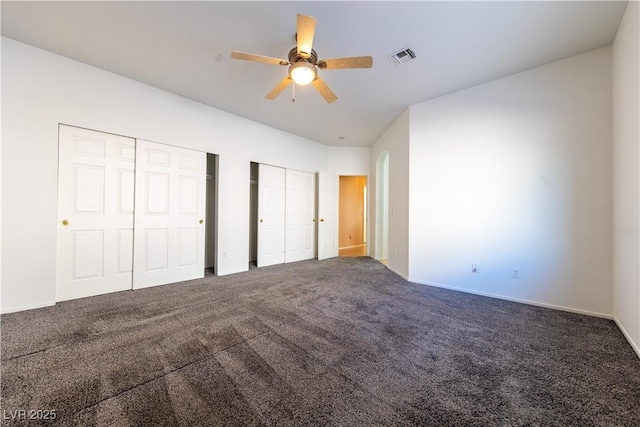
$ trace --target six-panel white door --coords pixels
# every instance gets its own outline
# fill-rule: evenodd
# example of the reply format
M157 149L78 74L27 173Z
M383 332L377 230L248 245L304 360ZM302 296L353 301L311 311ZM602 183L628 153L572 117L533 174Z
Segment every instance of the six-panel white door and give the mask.
M285 259L285 186L286 176L285 169L267 165L259 164L258 195L258 244L257 263L258 267L284 263Z
M316 249L315 240L315 174L287 169L286 174L286 245L285 262L291 262L315 258Z
M338 256L338 246L339 184L339 177L335 174L320 171L318 174L318 216L319 220L318 225L318 259L321 260Z
M56 300L60 301L125 290L132 288L135 143L135 139L63 125L59 126L59 173Z
M136 152L135 242L133 285L134 289L176 282L204 277L204 259L206 176L206 153L176 147L137 139Z

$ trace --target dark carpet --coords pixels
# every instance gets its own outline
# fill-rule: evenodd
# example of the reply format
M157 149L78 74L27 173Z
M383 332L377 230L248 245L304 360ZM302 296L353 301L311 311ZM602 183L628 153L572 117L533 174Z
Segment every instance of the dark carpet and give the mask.
M252 270L245 273L64 302L52 307L2 316L1 373L2 421L3 425L51 425L111 426L324 425L353 426L396 425L445 426L640 426L640 361L612 321L408 283L369 258L339 258L319 262L314 260ZM53 410L54 420L28 420L43 417Z

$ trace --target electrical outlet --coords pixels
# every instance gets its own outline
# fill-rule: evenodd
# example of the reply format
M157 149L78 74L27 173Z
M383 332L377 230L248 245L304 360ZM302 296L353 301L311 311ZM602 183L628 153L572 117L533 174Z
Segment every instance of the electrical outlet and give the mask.
M521 278L521 273L520 268L516 267L513 267L512 270L512 278L519 279Z
M477 264L472 264L471 272L474 273L479 273L479 265Z

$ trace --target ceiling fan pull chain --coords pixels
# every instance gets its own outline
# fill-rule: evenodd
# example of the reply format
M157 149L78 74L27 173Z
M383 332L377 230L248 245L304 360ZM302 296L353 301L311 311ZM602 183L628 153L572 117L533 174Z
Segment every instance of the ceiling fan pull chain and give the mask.
M295 88L296 84L294 82L292 85L292 102L295 102Z

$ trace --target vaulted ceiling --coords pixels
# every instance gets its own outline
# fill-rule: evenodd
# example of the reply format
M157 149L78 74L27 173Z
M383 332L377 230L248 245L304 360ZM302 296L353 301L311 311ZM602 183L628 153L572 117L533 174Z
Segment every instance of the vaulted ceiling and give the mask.
M272 2L221 1L63 2L1 2L2 34L7 37L107 70L235 114L329 145L369 146L409 105L611 44L625 9L627 2L609 1L458 2L298 1ZM339 98L329 105L310 87L296 87L294 103L290 87L275 100L265 100L264 95L288 73L286 67L230 59L231 50L236 50L287 59L287 52L295 45L296 16L300 12L318 19L313 47L321 58L372 55L374 63L371 69L339 70L320 70L321 76ZM398 67L387 56L408 47L416 52L416 59Z

